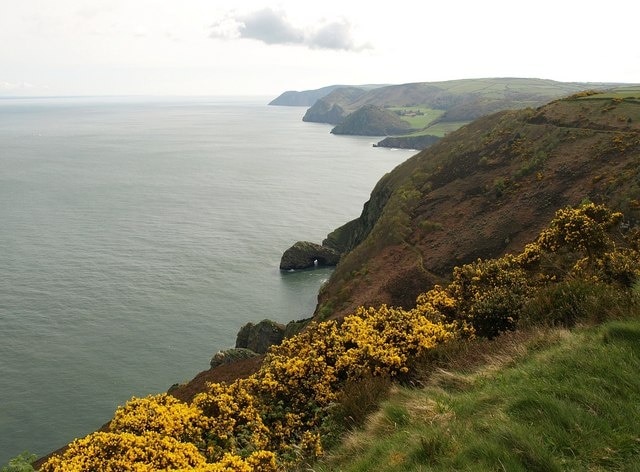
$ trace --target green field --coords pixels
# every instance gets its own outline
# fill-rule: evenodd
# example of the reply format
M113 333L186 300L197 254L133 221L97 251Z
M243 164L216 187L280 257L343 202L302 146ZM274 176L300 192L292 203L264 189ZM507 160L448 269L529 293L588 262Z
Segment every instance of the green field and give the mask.
M618 87L606 92L595 95L580 97L579 99L583 100L594 99L618 99L638 101L640 100L640 86L627 86L623 87Z
M459 122L440 122L436 123L432 126L430 126L424 130L424 134L429 134L441 137L443 137L447 134L454 131L463 126L469 123L468 121L461 121Z
M469 123L469 121L460 121L456 122L437 122L432 125L425 128L419 131L406 135L407 136L417 136L430 135L439 137L443 137L447 134L452 132L465 125Z
M444 110L440 110L422 107L389 107L386 109L399 115L401 119L409 123L412 128L417 129L421 129L425 128L438 119L446 112Z
M567 95L576 92L585 88L583 84L564 83L541 79L511 78L486 78L482 79L466 79L442 82L434 82L433 85L438 85L450 93L457 94L480 93L485 97L490 98L503 98L506 94L515 95L523 94L526 96L535 95L552 97L563 93Z

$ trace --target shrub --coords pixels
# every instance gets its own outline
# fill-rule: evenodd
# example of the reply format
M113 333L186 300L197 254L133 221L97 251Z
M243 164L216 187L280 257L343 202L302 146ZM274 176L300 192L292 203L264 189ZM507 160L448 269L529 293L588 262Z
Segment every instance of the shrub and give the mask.
M165 394L149 396L145 398L132 398L124 406L117 409L113 419L110 423L110 431L117 432L140 434L151 431L175 438L180 441L192 442L197 444L202 441L203 433L209 426L208 422L199 408L193 405L188 405L172 396Z
M160 470L173 470L205 466L206 460L199 452L195 445L188 443L183 443L171 437L162 435L156 432L148 432L141 435L126 433L96 432L82 439L74 441L61 456L55 456L48 460L41 468L41 472L80 472L96 470L111 472L130 470L138 472L150 472Z
M391 378L388 376L378 376L370 375L359 379L350 380L346 381L341 391L339 401L331 413L331 417L341 430L353 427L361 426L364 422L367 416L375 410L383 399L387 398L391 385Z
M13 458L4 466L0 470L0 472L34 472L34 468L31 464L36 460L36 456L26 451Z
M210 460L218 460L227 453L238 454L244 454L261 450L267 446L269 436L269 432L262 420L261 411L258 400L254 394L254 381L250 379L241 379L231 384L209 383L207 391L199 394L193 399L193 405L201 411L208 428L204 435L205 456Z
M521 322L522 326L541 325L571 327L580 322L601 322L607 319L616 318L628 310L631 296L618 287L595 281L580 279L573 279L550 285L540 289L524 308Z

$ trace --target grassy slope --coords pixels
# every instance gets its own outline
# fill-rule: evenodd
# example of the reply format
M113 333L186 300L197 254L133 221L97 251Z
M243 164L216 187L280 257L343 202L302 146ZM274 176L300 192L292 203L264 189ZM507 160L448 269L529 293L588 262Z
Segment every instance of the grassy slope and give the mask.
M332 452L324 463L313 468L317 471L498 470L518 471L591 470L640 470L640 321L637 317L624 321L612 321L601 326L573 330L536 331L506 336L493 342L491 360L472 374L463 369L451 372L442 371L429 381L425 389L396 389L378 412L372 416L364 429L352 434L339 449Z
M454 131L469 123L468 121L455 121L453 122L436 122L432 124L420 131L411 134L407 136L430 135L440 137L444 137L445 135Z
M439 110L423 107L389 107L388 110L398 113L406 113L400 117L406 121L415 129L424 129L439 118L444 114L444 110ZM412 111L414 113L419 113L421 114L411 115Z

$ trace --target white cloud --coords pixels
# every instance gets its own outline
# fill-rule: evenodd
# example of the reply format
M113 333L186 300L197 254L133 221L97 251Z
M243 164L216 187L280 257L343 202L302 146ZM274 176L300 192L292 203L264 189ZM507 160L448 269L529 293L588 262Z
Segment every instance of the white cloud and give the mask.
M357 45L353 38L351 24L345 20L325 24L310 35L307 39L307 44L313 48L343 50L352 50L354 51L373 48L370 44Z
M266 8L261 10L253 12L239 18L240 22L239 31L241 37L251 39L255 39L270 44L299 44L304 42L305 35L302 29L297 28L289 23L285 13L281 11L276 11L269 8Z
M355 51L371 48L370 44L357 44L354 38L351 23L344 19L323 23L316 27L298 27L291 22L284 11L266 8L245 14L231 13L217 21L211 26L210 37L218 39L235 39L239 38L256 40L267 44L296 45L305 46L312 49L319 49Z

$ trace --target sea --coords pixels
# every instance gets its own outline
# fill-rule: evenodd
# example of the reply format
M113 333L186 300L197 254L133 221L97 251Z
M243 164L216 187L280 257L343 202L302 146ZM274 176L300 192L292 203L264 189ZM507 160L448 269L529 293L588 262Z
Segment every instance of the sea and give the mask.
M305 108L267 106L268 97L142 98L138 97L0 98L0 466L24 450L41 456L101 427L127 399L166 391L172 384L185 382L209 367L209 360L217 350L234 347L236 334L243 324L268 319L284 323L312 315L320 286L332 275L329 267L285 273L279 270L281 253L298 240L321 242L329 232L359 215L377 180L415 152L372 147L379 138L334 136L329 125L302 122Z

